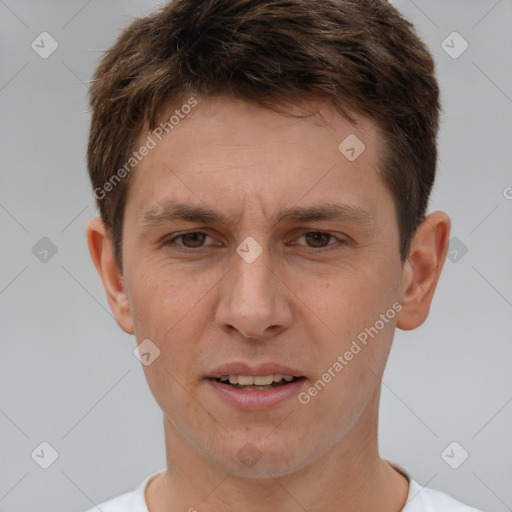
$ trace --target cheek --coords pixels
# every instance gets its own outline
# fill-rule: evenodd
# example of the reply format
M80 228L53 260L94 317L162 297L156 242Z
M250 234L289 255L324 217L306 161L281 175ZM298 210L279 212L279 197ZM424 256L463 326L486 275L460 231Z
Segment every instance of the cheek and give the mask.
M198 273L184 272L175 265L148 265L145 272L138 275L138 279L131 279L131 300L136 336L139 343L147 338L153 341L160 350L160 357L155 361L161 364L170 374L178 376L185 368L194 367L197 344L202 339L204 327L210 320L213 308L208 294L219 280L216 272L206 273ZM150 366L148 374L148 381L153 378Z
M318 317L330 328L331 334L335 333L335 337L339 339L346 339L353 334L379 310L379 305L382 300L382 292L379 288L379 283L373 272L367 268L357 268L352 265L350 268L340 267L339 271L332 272L329 276L316 281L309 274L302 279L294 279L299 290L303 290L304 301Z
M326 336L316 336L322 364L319 372L327 371L337 359L348 351L350 360L347 367L343 372L351 388L358 385L357 381L363 378L361 372L367 372L370 367L377 375L387 359L393 336L396 313L392 306L397 303L399 284L399 272L390 267L383 257L375 255L371 264L362 264L342 269L337 273L333 273L328 281L324 281L316 287L311 285L311 278L305 279L301 283L306 287L307 303L316 315L309 315L315 325L325 325L328 329L321 328ZM380 315L386 315L383 321ZM312 323L310 328L315 331Z
M175 266L146 262L144 271L136 271L133 275L131 290L131 300L135 314L135 322L139 329L150 329L154 335L158 334L159 337L174 326L190 311L197 305L205 294L205 288L207 284L204 279L200 279L187 272L187 276Z

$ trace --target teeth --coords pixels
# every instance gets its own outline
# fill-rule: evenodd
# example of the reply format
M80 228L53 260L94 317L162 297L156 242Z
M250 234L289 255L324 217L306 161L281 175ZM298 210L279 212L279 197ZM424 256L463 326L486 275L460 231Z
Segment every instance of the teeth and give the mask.
M235 376L233 376L236 380L237 379L239 385L243 385L246 386L250 385L254 385L254 378L250 376L243 376L241 375L237 377ZM230 381L231 383L231 378L232 376L230 376Z
M278 383L282 381L283 379L287 382L291 382L295 377L288 375L276 374L272 374L274 375L262 376L229 375L223 376L220 378L221 382L229 381L230 384L236 384L245 386L258 385L264 386L265 385L270 385L274 382Z

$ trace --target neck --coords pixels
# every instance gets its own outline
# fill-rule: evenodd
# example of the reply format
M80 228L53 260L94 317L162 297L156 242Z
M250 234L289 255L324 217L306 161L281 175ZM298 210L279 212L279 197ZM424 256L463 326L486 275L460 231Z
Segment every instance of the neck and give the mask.
M278 477L269 474L263 478L247 478L224 470L203 455L186 439L178 432L168 418L164 416L164 424L167 454L167 470L154 477L147 487L146 496L149 512L161 511L220 512L243 510L247 512L260 512L271 508L284 512L300 510L311 512L368 512L378 510L382 512L400 512L405 505L409 488L407 479L379 456L377 442L377 421L369 422L375 427L364 432L356 428L328 452L312 463L297 471Z

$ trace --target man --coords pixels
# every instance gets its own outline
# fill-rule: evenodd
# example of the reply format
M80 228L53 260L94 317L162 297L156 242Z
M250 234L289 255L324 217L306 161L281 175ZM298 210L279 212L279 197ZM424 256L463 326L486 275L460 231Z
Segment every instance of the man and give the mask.
M396 327L410 331L425 322L446 255L451 221L444 212L425 213L435 176L439 97L432 58L409 24L388 2L373 0L176 0L150 16L134 21L106 54L96 72L91 89L92 120L88 151L88 168L101 216L86 225L89 248L119 327L136 337L148 384L163 413L168 468L147 477L136 490L97 506L103 511L268 511L475 511L444 493L423 488L402 469L379 456L377 436L380 384Z

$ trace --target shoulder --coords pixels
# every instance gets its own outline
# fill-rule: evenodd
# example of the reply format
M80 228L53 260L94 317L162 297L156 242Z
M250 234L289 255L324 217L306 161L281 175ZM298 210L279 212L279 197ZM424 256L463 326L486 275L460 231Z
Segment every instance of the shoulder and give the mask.
M101 503L85 512L97 512L99 508L103 512L147 512L147 508L145 509L140 507L140 500L137 499L137 495L135 491L133 491L121 495Z
M85 512L96 512L100 510L103 512L148 512L145 496L146 487L152 478L163 471L165 470L160 468L160 470L151 474L142 480L135 490L123 494L103 502L89 509Z
M423 487L414 480L410 480L409 487L409 493L405 507L402 510L402 512L437 512L441 510L444 512L481 512L481 511L467 505L444 492L429 488Z

